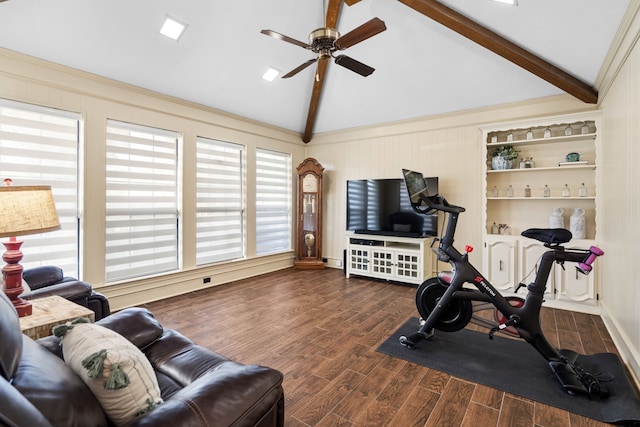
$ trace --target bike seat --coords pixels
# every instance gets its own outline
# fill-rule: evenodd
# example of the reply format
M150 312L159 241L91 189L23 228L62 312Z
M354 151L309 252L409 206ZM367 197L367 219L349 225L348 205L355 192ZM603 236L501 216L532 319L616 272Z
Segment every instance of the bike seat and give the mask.
M568 230L561 228L545 229L535 228L531 228L533 229L528 229L522 232L521 235L528 238L531 238L550 245L555 244L560 244L568 242L572 239L572 233Z

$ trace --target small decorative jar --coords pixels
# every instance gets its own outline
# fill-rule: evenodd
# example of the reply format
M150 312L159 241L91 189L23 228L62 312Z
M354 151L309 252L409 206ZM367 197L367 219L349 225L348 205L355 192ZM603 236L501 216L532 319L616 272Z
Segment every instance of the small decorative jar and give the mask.
M545 197L550 197L550 190L548 186L549 185L545 185L544 189L543 187L542 196Z
M566 183L565 186L562 188L561 193L562 197L570 197L570 189Z
M586 197L588 196L588 192L586 187L584 183L583 182L579 188L578 193L579 198L580 197Z
M590 133L590 130L588 122L584 122L584 124L581 129L581 133L583 134L587 134Z
M535 163L532 157L529 157L529 158L525 160L525 168L535 168Z
M514 195L514 191L512 185L509 185L509 186L506 191L506 196L509 197L513 197Z
M524 197L531 197L531 188L527 184L525 188L524 191Z
M571 125L567 125L567 126L564 131L565 136L571 136L573 131Z
M491 229L491 233L494 234L499 234L499 230L500 230L498 225L494 222L493 223Z

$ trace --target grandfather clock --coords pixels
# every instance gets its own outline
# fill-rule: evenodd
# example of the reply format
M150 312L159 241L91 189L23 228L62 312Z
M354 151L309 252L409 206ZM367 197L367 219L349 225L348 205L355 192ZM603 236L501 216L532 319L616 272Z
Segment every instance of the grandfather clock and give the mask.
M322 174L324 169L314 158L306 158L297 168L298 175L297 204L296 258L294 262L294 269L324 269L324 264L322 260Z

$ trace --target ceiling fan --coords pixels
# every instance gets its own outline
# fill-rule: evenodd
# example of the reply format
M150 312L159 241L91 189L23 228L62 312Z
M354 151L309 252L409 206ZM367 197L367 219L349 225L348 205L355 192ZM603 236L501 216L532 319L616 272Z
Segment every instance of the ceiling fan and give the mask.
M353 71L365 77L373 73L375 69L354 59L342 54L336 56L334 53L339 50L343 50L386 30L385 23L378 18L374 18L364 24L342 36L338 31L333 28L324 27L316 29L309 34L309 43L305 43L271 30L262 30L261 33L296 45L312 51L318 55L317 57L305 62L288 73L282 76L282 78L288 78L292 77L307 67L321 59L327 59L331 57L335 59L335 63Z
M338 51L346 49L386 30L385 23L378 18L374 18L343 35L336 30L338 17L342 0L329 0L324 27L316 29L309 34L309 43L303 42L274 31L266 29L261 31L262 34L302 47L317 54L315 58L309 60L282 76L282 78L290 78L311 65L317 62L317 70L315 75L314 84L305 131L302 138L305 143L311 139L311 134L314 124L327 65L329 58L333 58L335 63L365 77L373 73L375 69L363 63L343 54L334 54ZM356 3L360 0L344 0L349 5Z

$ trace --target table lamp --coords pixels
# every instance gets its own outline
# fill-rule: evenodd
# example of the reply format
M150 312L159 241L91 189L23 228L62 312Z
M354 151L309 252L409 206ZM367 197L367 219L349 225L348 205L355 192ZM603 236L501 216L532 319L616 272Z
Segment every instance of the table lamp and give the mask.
M6 251L1 258L7 263L2 267L3 290L12 302L20 317L31 315L32 311L31 303L20 298L23 291L22 282L23 267L19 263L22 259L23 255L20 249L23 242L17 240L16 236L41 233L59 229L60 226L50 186L0 186L0 237L9 237L9 241L3 242Z

